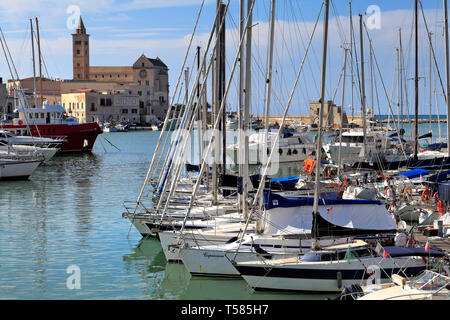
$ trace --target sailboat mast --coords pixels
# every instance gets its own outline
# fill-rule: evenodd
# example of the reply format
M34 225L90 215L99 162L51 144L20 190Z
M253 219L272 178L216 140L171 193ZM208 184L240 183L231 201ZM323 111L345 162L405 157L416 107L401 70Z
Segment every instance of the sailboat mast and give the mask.
M432 85L432 45L430 42L429 59L429 118L430 132L432 132L432 108L433 104ZM430 31L429 35L430 39L431 42L432 33Z
M363 18L361 14L359 15L360 23L360 40L361 62L361 105L363 117L363 130L364 152L364 159L366 159L367 149L367 130L366 107L366 103L365 80L364 57L363 29Z
M218 167L217 162L219 146L218 143L218 139L214 139L214 145L212 153L212 181L211 179L212 187L212 204L217 206L218 196L218 186L217 179ZM212 66L211 79L212 83L211 87L212 93L212 100L213 104L212 108L211 123L214 127L214 122L217 116L218 107L217 80L217 63L212 62ZM219 5L217 4L216 14L216 18L215 35L216 45L213 54L213 58L216 62L218 58L219 45L217 45L218 41L218 30L221 22L219 10ZM212 134L216 136L216 132L213 131Z
M253 10L255 1L247 0L247 21L246 23L248 30L246 30L246 51L245 56L246 60L245 75L245 97L244 118L243 122L244 128L244 151L243 158L244 162L243 181L243 191L245 195L248 194L248 190L249 186L248 184L249 172L249 142L250 120L250 113L252 101L251 99L252 89L252 44L253 34L252 30L253 16ZM244 215L245 221L248 217L249 211L247 202L245 202Z
M418 127L419 97L418 86L419 82L418 69L418 17L418 0L415 0L415 56L415 76L414 80L415 84L415 128L414 135L415 133L414 146L414 159L417 160L418 158Z
M43 105L43 92L42 73L42 61L40 45L40 36L39 27L38 18L35 18L36 22L37 40L38 46L38 50L39 68L40 86L40 107L44 106Z
M225 44L226 40L225 6L221 0L218 0L217 5L220 18L219 21L222 22L218 25L217 36L218 43L217 70L217 78L216 80L218 84L218 106L222 105L222 103L225 98L226 76L225 78L226 58L225 52L226 50ZM222 175L225 176L226 172L226 138L226 107L224 107L221 114L221 124L220 129L222 136L222 152L221 167L220 165Z
M444 12L445 34L446 68L446 84L447 88L446 93L447 115L447 132L448 156L450 156L450 124L448 119L450 114L450 71L449 48L449 34L448 27L449 29L448 20L448 13L447 0L444 0Z
M343 82L342 95L341 110L340 125L339 142L338 163L338 170L337 174L339 178L341 174L342 158L342 138L343 130L344 112L345 96L346 80L347 58L347 53L348 49L344 49L344 57Z
M313 214L316 218L319 214L319 208L320 186L320 179L322 148L322 137L323 119L325 99L326 72L327 54L328 32L329 1L330 0L325 0L324 26L323 47L322 63L321 86L320 106L319 117L319 121L318 136L316 148L316 160L317 158L316 169L315 182L314 195ZM317 249L319 248L319 244L316 236L317 232L316 226L313 226L313 235L312 233L313 240L311 245L313 250ZM317 221L317 218L312 220Z
M37 106L36 93L36 74L35 59L34 40L33 24L32 19L30 19L31 35L32 56L33 70L33 96L35 108Z
M403 55L402 40L402 36L401 27L399 30L399 79L399 83L400 91L399 89L400 97L400 114L401 126L402 130L404 128L403 105Z
M400 51L397 47L396 51L396 55L397 73L397 105L398 121L397 119L398 126L400 129L401 121L400 100L401 92L401 85L400 80L401 74L400 76L401 71L400 62Z
M201 85L200 82L200 78L199 77L199 82L197 86L197 102L199 107L197 109L197 129L198 153L198 160L199 165L201 164L202 160L202 136L203 128L202 124L204 120L202 118L202 108L204 108L204 106L202 102L202 98L200 95L200 89ZM197 45L197 71L199 74L202 72L201 67L201 56L200 58L201 51L201 47Z
M353 24L352 11L352 7L351 0L349 0L349 15L350 21L349 25L350 37L350 62L351 82L351 106L352 120L352 124L354 121L354 78L353 57Z
M264 145L262 155L263 160L263 165L267 164L268 157L269 143L268 145L269 137L269 118L271 106L272 82L273 65L274 47L275 18L275 0L271 0L271 14L269 32L269 46L267 66L266 86L265 107L265 132ZM266 177L262 175L261 182L264 186ZM260 206L262 209L264 202L262 198L260 202ZM261 199L263 196L261 193Z
M238 174L242 184L243 184L243 160L244 132L243 128L244 118L244 99L243 95L244 89L244 79L245 75L244 72L245 68L244 64L244 60L243 43L241 45L239 55L239 82L238 105L238 139L239 145L237 157L238 161ZM240 22L239 27L239 38L242 39L244 33L245 21L245 0L240 0L240 13L239 18ZM244 213L245 203L245 199L246 195L244 194L242 189L243 185L242 186L238 193L238 208L240 213Z

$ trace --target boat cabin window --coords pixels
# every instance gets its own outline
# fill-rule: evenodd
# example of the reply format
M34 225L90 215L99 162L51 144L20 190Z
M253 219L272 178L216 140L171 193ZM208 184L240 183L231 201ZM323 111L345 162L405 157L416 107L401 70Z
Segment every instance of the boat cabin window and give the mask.
M300 261L309 262L330 261L341 260L345 260L346 256L347 250L339 250L341 251L333 252L310 253L306 254L300 258ZM360 249L351 250L353 254L358 257L367 257L374 256L374 252L369 248L364 248Z
M45 117L44 113L41 113L40 116L41 119L44 119Z
M377 254L370 248L365 248L361 249L355 250L353 252L359 257L365 257L376 256Z
M303 256L300 260L300 261L309 262L330 261L336 260L336 254L332 252L327 252L325 253L308 253Z
M312 253L307 253L301 257L300 260L300 261L307 262L317 262L321 261L321 256L320 254Z

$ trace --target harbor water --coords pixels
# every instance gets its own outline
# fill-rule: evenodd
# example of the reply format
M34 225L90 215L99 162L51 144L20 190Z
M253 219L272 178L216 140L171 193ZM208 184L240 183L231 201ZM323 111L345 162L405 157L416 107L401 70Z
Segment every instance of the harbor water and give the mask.
M63 156L55 157L47 164L38 168L28 181L0 182L0 299L175 299L214 300L289 299L327 299L334 295L273 292L253 292L243 280L217 279L208 279L190 276L183 264L167 264L160 243L155 239L145 239L122 217L123 201L136 199L146 175L160 132L144 131L132 131L124 133L105 133L98 138L92 155ZM72 286L74 271L78 270L79 286ZM428 132L428 125L421 124L420 132ZM446 134L445 122L442 126L442 133ZM295 174L295 165L288 175ZM438 126L434 123L433 132Z

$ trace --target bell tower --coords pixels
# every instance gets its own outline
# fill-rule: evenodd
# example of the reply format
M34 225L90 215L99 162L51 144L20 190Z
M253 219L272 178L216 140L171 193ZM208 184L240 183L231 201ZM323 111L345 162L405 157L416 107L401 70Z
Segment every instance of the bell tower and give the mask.
M89 80L89 34L86 34L86 30L83 21L80 15L76 32L72 34L73 46L73 80Z

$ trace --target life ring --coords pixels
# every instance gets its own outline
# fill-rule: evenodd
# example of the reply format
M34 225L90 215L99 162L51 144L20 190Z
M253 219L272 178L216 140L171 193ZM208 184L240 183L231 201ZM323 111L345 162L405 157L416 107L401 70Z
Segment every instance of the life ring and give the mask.
M404 190L404 194L406 195L407 194L411 195L412 193L412 189L410 187L406 187Z
M20 119L18 122L19 125L22 125L23 123L22 119L21 121Z
M412 189L410 187L406 187L404 190L404 194L403 199L410 199L412 194Z
M385 195L387 199L388 195L389 190L393 189L389 186L388 185L385 189Z
M435 192L435 194L433 196L434 201L437 203L439 202L439 196L438 192Z

